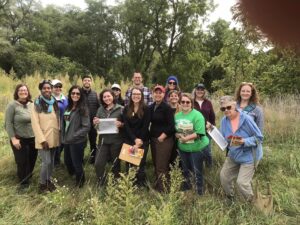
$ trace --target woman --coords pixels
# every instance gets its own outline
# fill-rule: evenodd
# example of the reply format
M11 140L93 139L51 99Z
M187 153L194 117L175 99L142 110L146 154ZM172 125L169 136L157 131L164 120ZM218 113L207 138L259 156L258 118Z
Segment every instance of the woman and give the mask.
M60 119L62 122L63 118L64 112L68 105L68 99L63 95L62 90L62 83L60 80L56 79L53 79L51 83L53 87L52 93L58 104L59 109L60 113ZM55 154L54 165L59 165L60 163L60 159L61 153L63 149L63 144L61 144L58 148Z
M172 109L174 115L180 111L181 111L181 107L179 102L180 96L180 95L179 91L175 90L171 90L173 91L169 91L168 96L168 103Z
M51 178L53 170L54 164L54 158L55 152L58 146L60 146L60 118L58 105L55 99L52 95L52 85L50 80L44 80L40 82L38 87L41 93L41 94L34 102L34 107L31 114L31 118L32 126L35 137L35 146L41 159L40 183L39 188L39 192L42 193L48 191L53 191L56 189L55 185L51 182Z
M67 109L65 110L62 125L62 142L64 145L65 152L64 155L64 161L70 175L76 174L76 181L75 186L81 188L85 181L85 176L83 166L84 150L87 139L87 135L90 129L89 113L86 106L82 88L77 85L73 85L70 89L68 95L68 101L69 103Z
M121 95L121 89L120 85L116 84L113 84L111 88L113 91L114 92L117 103L118 104L122 106L124 106L124 101Z
M213 107L211 101L206 98L206 89L204 85L205 84L200 83L195 86L195 87L193 91L194 95L194 108L200 112L201 112L205 119L206 123L206 124L210 124L215 125L215 115ZM211 146L211 142L205 150L205 160L206 166L211 167L212 167L212 159Z
M168 94L168 99L169 99L168 103L172 109L173 113L174 117L175 115L175 114L181 111L181 106L179 102L180 98L179 93L177 90L171 90ZM171 155L170 160L170 164L174 166L175 164L176 159L178 155L177 148L176 144L174 144ZM182 167L181 162L180 160L179 163L180 168ZM175 135L174 137L174 143L176 142Z
M180 94L180 89L177 77L173 75L170 75L167 79L165 89L165 94L164 101L168 102L169 98L169 92L175 90L179 92Z
M156 85L153 90L154 103L150 106L151 120L150 132L151 148L153 162L155 169L156 180L154 188L158 191L161 192L167 191L169 178L169 165L171 154L173 148L174 142L173 136L175 132L175 128L174 119L172 115L172 110L170 106L164 101L165 91L164 86ZM166 183L162 182L166 180Z
M209 143L209 139L206 135L205 126L205 120L202 114L193 108L193 102L192 95L184 92L181 96L181 101L182 111L175 115L176 133L177 143L180 157L182 161L183 173L185 180L183 184L183 190L187 190L191 188L191 174L194 174L196 179L196 189L198 194L200 195L204 194L203 163L205 155L204 151L207 147Z
M7 132L10 139L10 143L12 148L17 166L17 175L19 179L20 188L23 189L29 187L29 181L32 175L36 160L37 156L37 152L35 148L35 141L31 123L31 119L30 115L32 107L31 95L28 88L25 84L18 84L15 89L14 94L14 101L10 102L6 108L5 117L5 128Z
M96 156L95 165L96 174L99 181L99 186L103 185L106 179L105 167L109 160L113 161L112 171L115 177L119 177L120 167L120 161L118 158L123 142L123 138L120 130L118 133L112 134L100 134L99 136L98 151ZM121 116L123 107L115 102L117 101L114 96L114 92L110 89L104 89L100 94L100 101L102 106L100 106L93 121L96 128L101 124L100 119L111 118L116 118L116 127L120 129L124 125L121 121Z
M123 116L125 132L124 137L126 143L135 147L136 148L140 148L144 149L144 154L138 169L136 177L136 183L140 186L144 186L146 181L145 166L149 143L149 133L150 113L149 109L145 104L143 100L144 99L143 92L138 88L132 88L130 95L129 103L124 109Z
M252 83L242 82L238 88L235 95L235 99L237 102L237 108L242 110L245 113L252 117L255 122L259 128L261 132L263 132L264 120L263 110L262 109L259 105L259 98L258 93L255 87Z
M263 152L262 151L262 144L263 136L260 130L254 121L248 116L237 109L237 105L232 96L224 96L221 100L221 106L220 110L225 113L221 121L221 134L227 139L229 144L228 149L228 154L221 170L220 175L221 184L228 198L232 200L234 196L233 180L237 178L236 185L237 183L237 188L246 201L252 201L253 197L253 193L251 184L255 169L258 161L262 159Z

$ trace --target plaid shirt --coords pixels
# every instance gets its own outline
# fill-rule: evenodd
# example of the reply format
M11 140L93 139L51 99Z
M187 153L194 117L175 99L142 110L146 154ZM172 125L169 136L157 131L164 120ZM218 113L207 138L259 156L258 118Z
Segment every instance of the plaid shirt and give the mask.
M153 101L151 91L148 87L143 86L142 89L144 96L144 100L145 104L149 106L150 105L154 102ZM132 87L130 88L126 91L125 98L125 106L129 104L129 101L131 93Z

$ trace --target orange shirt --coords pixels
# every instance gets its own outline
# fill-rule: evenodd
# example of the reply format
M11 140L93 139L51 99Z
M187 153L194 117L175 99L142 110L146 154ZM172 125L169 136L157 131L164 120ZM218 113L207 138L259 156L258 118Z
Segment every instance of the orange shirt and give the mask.
M232 131L234 134L237 130L239 125L240 115L237 115L239 116L235 116L237 117L235 118L231 120L230 119L232 130Z

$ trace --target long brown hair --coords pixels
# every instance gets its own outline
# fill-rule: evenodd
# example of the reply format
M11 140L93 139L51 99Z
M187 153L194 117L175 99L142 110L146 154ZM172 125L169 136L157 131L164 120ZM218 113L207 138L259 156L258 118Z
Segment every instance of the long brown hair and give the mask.
M134 103L132 99L132 96L133 90L138 90L141 94L141 102L140 100L139 105L137 113L136 113L139 119L140 117L140 120L143 116L144 114L144 109L146 106L144 102L144 95L142 90L138 88L132 88L130 95L130 97L128 107L127 116L130 118L134 116Z
M242 82L237 89L235 95L235 100L239 103L241 102L241 98L240 94L242 87L247 85L247 86L251 87L251 96L249 100L249 103L252 103L259 104L259 99L258 92L254 85L251 83L246 82Z

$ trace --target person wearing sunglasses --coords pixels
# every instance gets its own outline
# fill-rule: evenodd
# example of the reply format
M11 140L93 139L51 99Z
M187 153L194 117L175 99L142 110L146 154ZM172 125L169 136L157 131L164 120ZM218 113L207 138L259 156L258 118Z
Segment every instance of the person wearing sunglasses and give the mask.
M178 79L176 76L172 75L171 75L167 78L165 88L166 93L165 94L164 101L167 102L169 101L169 92L174 90L178 91L179 95L180 93L180 89Z
M197 85L196 83L194 90L193 89L194 101L194 108L200 112L201 112L205 119L206 123L206 124L210 124L215 125L215 113L211 101L207 99L206 94L207 96L207 92L205 87L203 83L198 83ZM211 167L213 162L212 158L211 147L211 142L205 150L205 165L210 168ZM210 139L210 136L207 137Z
M183 174L185 180L181 188L185 191L191 189L192 187L191 183L192 175L194 175L196 179L196 190L199 195L203 195L204 191L203 164L205 156L204 150L206 149L209 143L209 139L206 135L205 126L205 120L202 114L198 111L193 108L193 102L192 95L188 93L182 93L180 102L182 111L175 115L176 138L178 139L177 145L179 150L179 154L182 162Z
M237 102L237 108L242 110L245 113L252 117L255 122L261 131L262 132L263 132L264 122L264 116L262 108L259 103L259 99L258 92L254 85L251 83L246 82L242 82L237 89L235 95L235 99Z
M87 139L87 135L90 129L90 125L89 112L87 108L86 103L84 96L83 90L79 85L74 85L69 89L68 96L68 100L69 104L64 113L62 124L62 142L64 145L64 162L70 175L76 175L75 187L81 188L84 184L85 180L85 175L83 167L84 151L85 146Z
M121 92L121 88L119 84L114 83L111 87L111 88L113 91L115 95L116 101L116 103L122 106L124 106L125 103L123 98L122 97Z
M53 88L52 93L58 104L59 109L60 113L60 120L62 121L64 113L65 110L68 105L68 100L64 95L62 92L62 88L63 86L61 81L57 79L55 79L51 81ZM61 144L57 150L55 154L54 163L55 166L58 166L60 163L60 159L61 153L63 149L63 144Z
M263 155L262 147L263 135L253 119L239 109L237 109L237 104L232 96L223 96L220 101L221 106L220 110L225 114L221 121L221 128L220 130L224 138L228 140L227 155L220 173L221 184L227 197L232 201L234 197L234 189L233 187L234 179L237 178L236 183L237 189L245 200L251 202L253 198L253 192L251 184L255 169Z
M39 83L38 87L41 93L35 100L33 108L31 112L31 118L32 128L34 133L35 139L35 146L41 159L41 167L40 176L39 193L43 193L48 191L53 192L56 188L54 184L51 180L52 172L53 174L55 152L60 145L60 117L58 105L56 100L52 95L52 84L50 80L44 80Z

